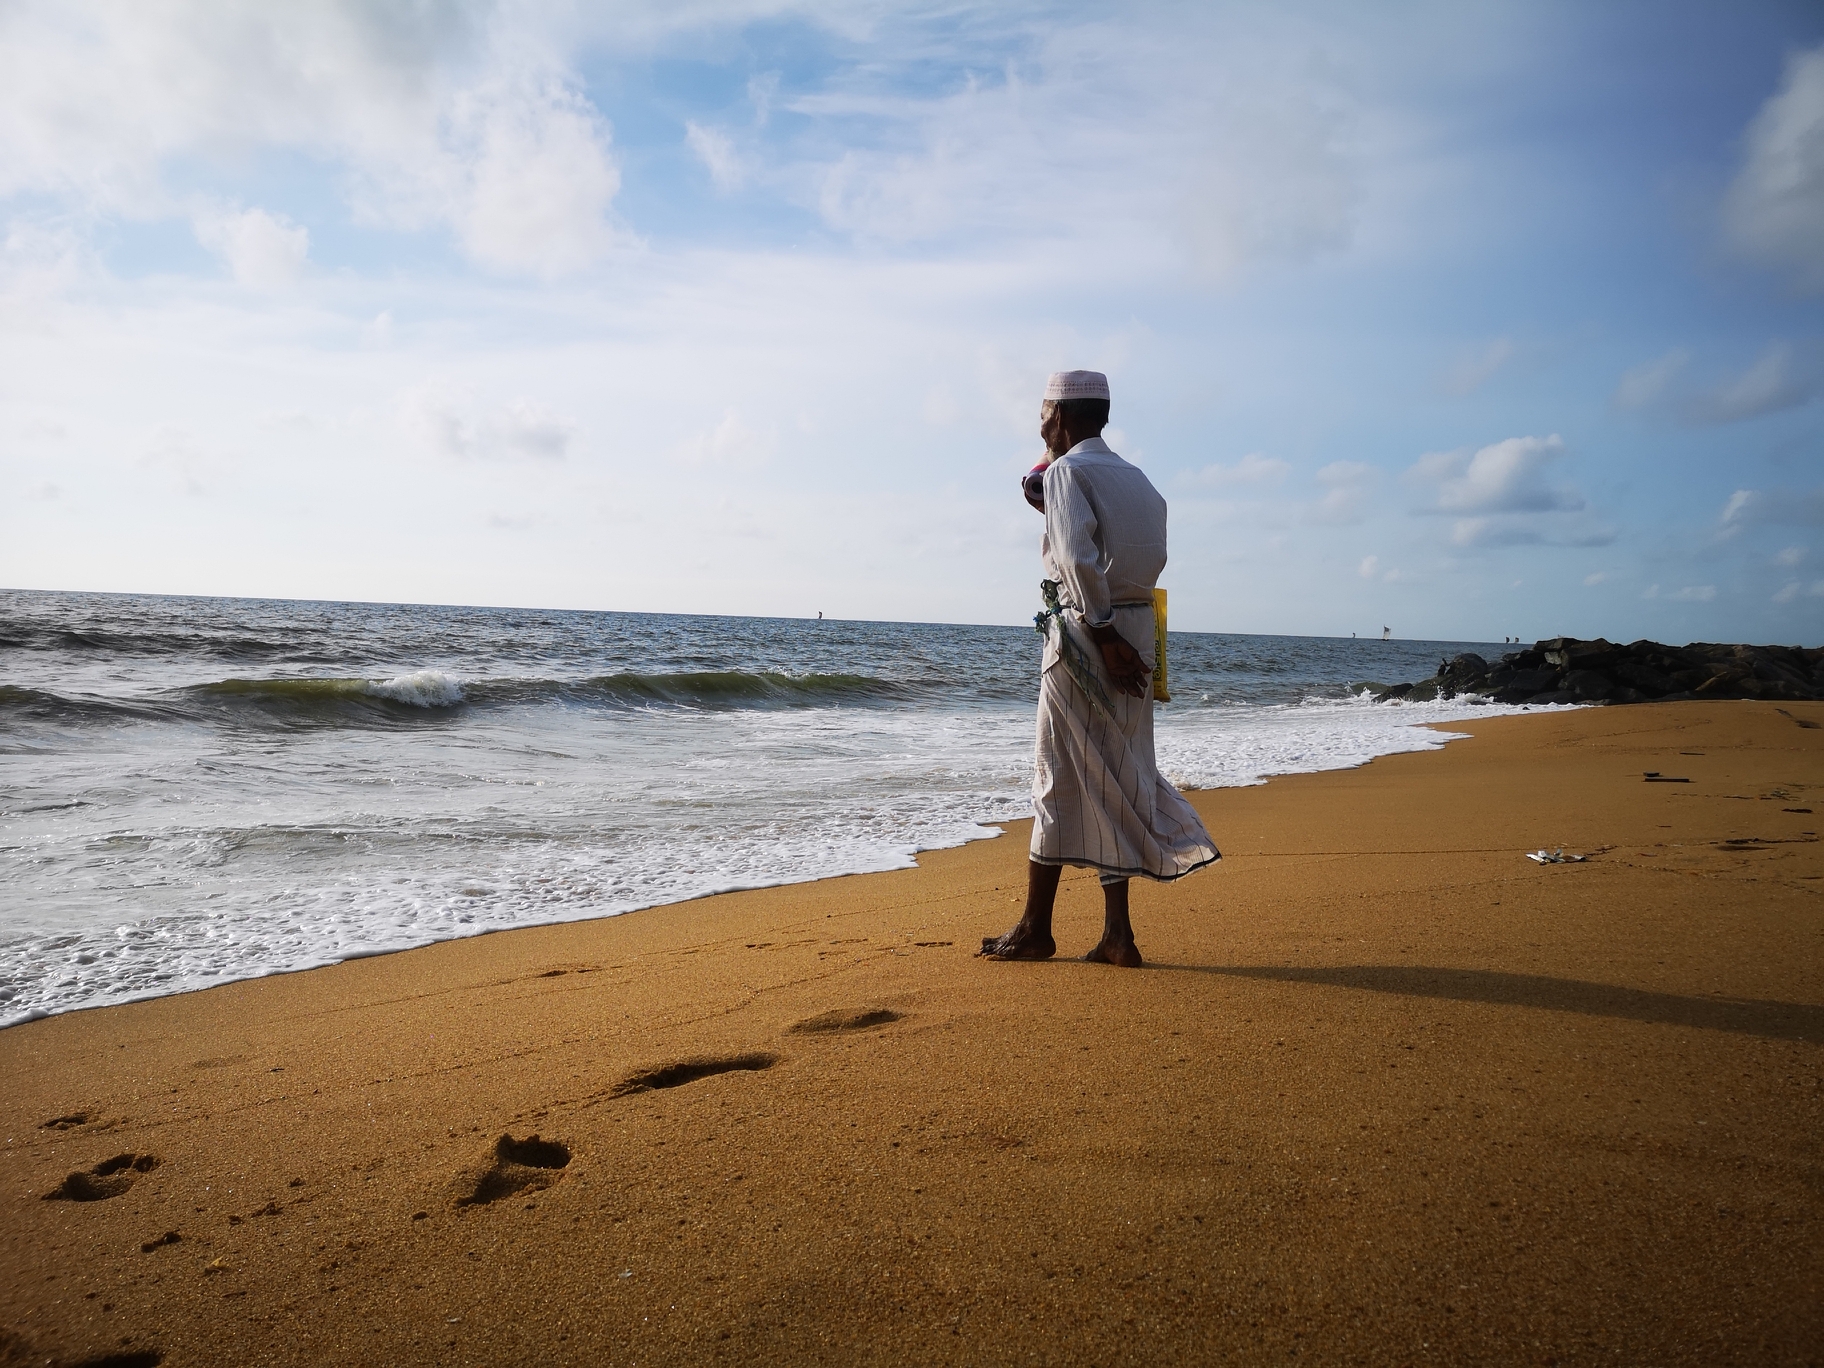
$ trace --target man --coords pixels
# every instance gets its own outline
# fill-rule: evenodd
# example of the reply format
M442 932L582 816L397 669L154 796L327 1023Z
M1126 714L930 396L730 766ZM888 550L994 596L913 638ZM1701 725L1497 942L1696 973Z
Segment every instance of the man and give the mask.
M1056 953L1051 926L1057 886L1065 864L1097 868L1105 895L1105 931L1087 961L1141 967L1129 916L1128 881L1134 874L1166 882L1221 858L1194 809L1157 771L1153 742L1154 588L1166 562L1166 504L1143 473L1113 452L1100 437L1110 415L1107 377L1095 371L1054 373L1042 404L1040 432L1051 460L1041 476L1045 529L1041 550L1048 585L1055 583L1059 611L1040 616L1046 635L1038 712L1028 895L1021 920L1003 936L984 939L980 955L1003 960L1044 960Z

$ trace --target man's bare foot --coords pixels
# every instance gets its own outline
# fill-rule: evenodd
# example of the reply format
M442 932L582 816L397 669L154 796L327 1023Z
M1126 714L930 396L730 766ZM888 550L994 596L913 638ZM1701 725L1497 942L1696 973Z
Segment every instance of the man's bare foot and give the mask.
M1034 932L1022 922L1000 937L984 938L978 957L1006 960L1042 960L1051 958L1056 952L1055 940L1047 933Z
M1101 963L1130 968L1143 967L1143 960L1133 939L1113 940L1106 937L1084 956L1086 962Z

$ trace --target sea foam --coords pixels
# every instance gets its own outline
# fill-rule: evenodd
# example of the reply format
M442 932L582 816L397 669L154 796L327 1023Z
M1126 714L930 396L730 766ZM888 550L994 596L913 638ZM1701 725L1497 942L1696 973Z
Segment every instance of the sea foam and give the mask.
M0 689L0 888L0 1023L318 965L496 929L615 914L722 891L909 866L919 852L975 840L1028 813L1039 644L1029 628L45 594L0 590L0 635L9 674ZM1156 714L1160 767L1185 788L1255 783L1269 775L1351 766L1391 752L1445 745L1441 731L1412 724L1510 712L1463 702L1384 705L1346 696L1351 682L1419 678L1467 644L1173 634L1174 701ZM251 664L225 679L225 658Z
M368 681L364 690L370 695L420 707L445 707L461 704L465 699L463 685L458 679L440 670L424 669L384 680Z

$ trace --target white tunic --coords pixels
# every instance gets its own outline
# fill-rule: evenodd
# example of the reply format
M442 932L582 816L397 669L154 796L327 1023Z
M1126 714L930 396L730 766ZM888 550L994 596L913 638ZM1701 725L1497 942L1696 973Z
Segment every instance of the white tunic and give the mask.
M1152 667L1154 634L1151 594L1166 563L1166 504L1142 471L1121 459L1098 437L1079 443L1047 468L1043 481L1047 524L1041 550L1046 576L1060 583L1062 601L1072 609L1061 617L1101 676L1114 713L1112 721L1098 713L1064 667L1057 635L1048 635L1043 660L1037 726L1031 859L1042 864L1095 866L1106 881L1138 875L1160 880L1175 879L1220 857L1192 806L1158 773L1154 755L1152 698L1133 698L1114 689L1085 624L1112 625Z

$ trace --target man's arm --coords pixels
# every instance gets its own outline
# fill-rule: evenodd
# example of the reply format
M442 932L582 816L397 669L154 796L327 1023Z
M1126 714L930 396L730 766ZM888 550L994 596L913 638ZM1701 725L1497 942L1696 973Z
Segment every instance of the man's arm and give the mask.
M1112 682L1119 691L1134 697L1145 697L1151 685L1152 671L1134 647L1123 638L1112 624L1089 628L1090 634L1099 648Z
M1096 541L1098 519L1086 493L1066 463L1054 462L1045 472L1043 484L1047 542L1067 600L1079 610L1087 626L1093 627L1112 622L1111 596L1100 564L1101 550Z
M1095 539L1098 522L1092 506L1069 468L1055 463L1044 474L1044 500L1048 542L1067 597L1080 610L1087 630L1099 648L1111 680L1120 692L1143 698L1150 687L1151 672L1138 652L1114 629L1111 596L1100 562L1102 552Z

